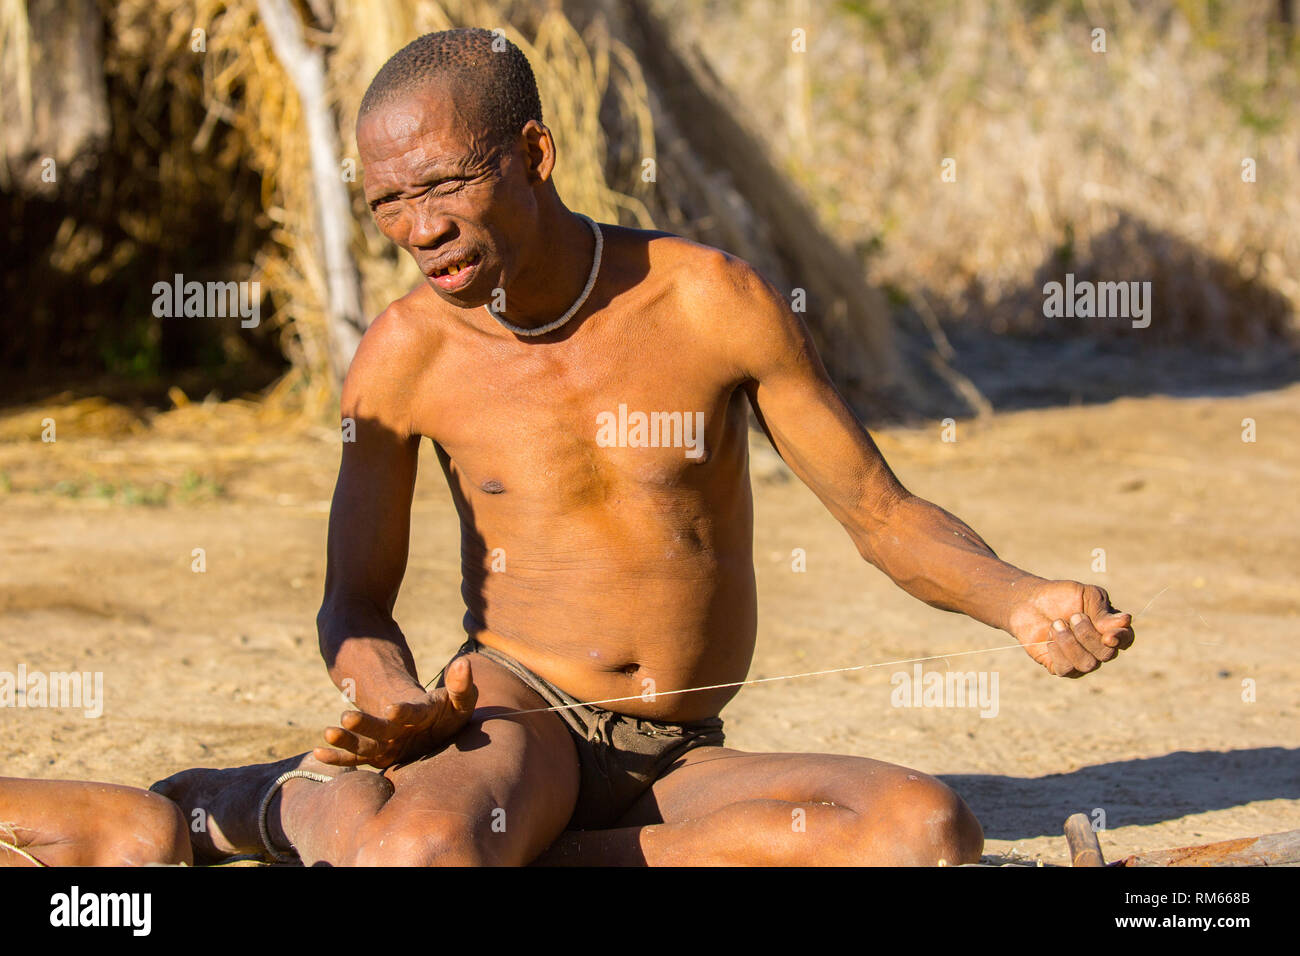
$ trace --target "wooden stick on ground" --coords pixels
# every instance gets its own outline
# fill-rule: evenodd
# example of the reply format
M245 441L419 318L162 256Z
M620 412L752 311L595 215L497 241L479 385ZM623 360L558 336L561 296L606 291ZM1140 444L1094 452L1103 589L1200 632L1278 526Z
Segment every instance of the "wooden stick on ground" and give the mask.
M1300 866L1300 829L1206 844L1137 854L1127 857L1122 864L1127 867L1156 866Z
M1067 818L1064 825L1064 831L1071 856L1071 867L1105 867L1105 863L1097 836L1088 817L1082 813L1076 813Z

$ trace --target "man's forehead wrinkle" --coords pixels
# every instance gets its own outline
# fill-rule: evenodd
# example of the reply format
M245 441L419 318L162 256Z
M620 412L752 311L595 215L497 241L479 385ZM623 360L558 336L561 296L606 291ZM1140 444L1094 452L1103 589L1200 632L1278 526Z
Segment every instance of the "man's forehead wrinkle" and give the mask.
M443 177L484 172L495 167L500 150L482 116L479 94L471 86L449 77L433 76L398 98L377 106L358 131L364 167L369 171L365 184L367 194L374 198L381 193L424 185Z
M399 138L375 137L364 134L358 138L364 166L382 177L389 173L403 177L413 174L423 174L444 169L457 170L465 165L458 147L454 154L447 144L452 138L443 131L431 128L420 128L415 135Z
M368 121L375 121L380 131L380 138L395 141L438 136L453 139L461 138L468 139L486 130L473 93L445 88L439 89L429 84L390 105L377 108Z
M379 128L385 137L398 139L421 135L424 130L444 126L449 97L435 85L427 83L381 103L362 119L362 126L373 124Z
M428 152L428 144L421 139L410 141L383 141L366 149L368 165L378 167L399 164L410 165L427 162L423 157Z
M420 175L437 166L441 160L435 155L430 155L428 144L421 140L407 143L394 143L390 149L377 151L371 155L363 157L363 167L367 172L367 186L378 188L389 182L399 182L406 179L413 173Z
M372 158L362 166L367 175L364 184L365 193L372 196L381 192L428 185L445 178L480 172L492 165L496 157L485 143L476 143L458 155L436 153L428 150L426 142L417 142L407 149L393 152L390 156Z

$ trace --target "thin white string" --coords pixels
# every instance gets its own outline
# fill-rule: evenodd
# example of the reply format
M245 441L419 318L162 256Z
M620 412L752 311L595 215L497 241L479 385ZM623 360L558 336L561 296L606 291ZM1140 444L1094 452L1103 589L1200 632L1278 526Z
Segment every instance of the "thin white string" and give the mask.
M879 667L922 662L1002 650L1015 649L1055 643L1054 639L1026 644L1008 644L989 648L906 659L865 664L787 675L783 675L666 691L658 691L629 696L532 709L508 711L499 716L505 716L557 711L595 705L638 700L655 699L659 697L709 690L729 688L761 683L848 672Z
M848 672L886 666L914 663L1019 648L1025 648L1056 643L1055 639L1024 644L1007 644L988 648L922 657L849 666L796 674L776 676L666 691L658 691L622 697L547 707L503 712L500 716L507 716L556 711L594 705L641 700L708 690L738 687L761 683ZM1167 586L1150 599L1139 613L1132 615L1132 621L1145 611L1171 586Z
M1133 615L1134 620L1143 613L1162 595L1172 587L1172 585L1165 587L1149 600L1139 613Z
M1143 614L1158 598L1174 586L1171 585L1164 588L1148 601L1141 611L1133 615L1134 621L1141 614ZM1199 611L1194 607L1184 597L1184 602L1187 606L1197 617L1203 627L1207 630L1212 630ZM1222 641L1211 642L1199 641L1196 643L1206 646L1222 646Z
M25 859L36 867L45 869L46 865L41 861L22 848L14 844L0 838L0 851L10 851Z

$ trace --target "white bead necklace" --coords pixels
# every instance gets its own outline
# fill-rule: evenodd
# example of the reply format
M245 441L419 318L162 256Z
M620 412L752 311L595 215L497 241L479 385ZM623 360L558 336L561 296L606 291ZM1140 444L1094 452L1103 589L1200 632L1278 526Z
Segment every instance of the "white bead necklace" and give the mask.
M535 328L527 328L514 325L492 309L490 305L483 306L504 328L517 335L531 337L543 335L559 328L568 322L582 307L595 285L601 263L603 247L603 236L598 224L586 216L578 214L592 229L595 240L595 245L592 265L585 287L573 305L559 318L545 325Z

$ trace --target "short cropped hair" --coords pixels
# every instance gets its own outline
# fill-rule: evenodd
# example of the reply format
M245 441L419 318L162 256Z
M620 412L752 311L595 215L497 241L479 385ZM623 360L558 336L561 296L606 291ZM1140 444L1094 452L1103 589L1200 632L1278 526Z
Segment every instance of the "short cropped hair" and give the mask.
M360 117L415 90L431 79L452 79L472 94L476 119L482 124L492 145L505 148L513 143L528 120L542 121L542 109L533 71L521 50L502 35L480 28L462 28L426 34L411 42L392 56L377 73L363 97L359 112Z

